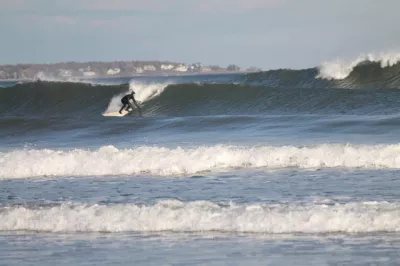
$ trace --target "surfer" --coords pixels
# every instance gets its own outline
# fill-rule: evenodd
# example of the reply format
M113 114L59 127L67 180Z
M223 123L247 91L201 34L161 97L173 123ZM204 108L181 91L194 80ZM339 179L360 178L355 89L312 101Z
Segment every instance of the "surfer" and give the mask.
M133 90L131 93L126 95L121 99L121 103L123 104L122 108L119 111L120 115L122 111L125 108L126 111L129 111L129 108L133 109L133 107L129 100L132 100L134 104L135 104L139 111L140 116L141 114L141 110L134 97L135 92Z

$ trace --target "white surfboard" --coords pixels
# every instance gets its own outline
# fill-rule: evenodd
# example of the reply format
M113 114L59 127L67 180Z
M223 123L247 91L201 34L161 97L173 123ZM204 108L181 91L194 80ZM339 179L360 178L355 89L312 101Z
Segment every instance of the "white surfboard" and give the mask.
M129 111L124 110L120 112L123 114L121 114L117 111L118 112L103 113L103 116L112 117L122 117L130 113Z

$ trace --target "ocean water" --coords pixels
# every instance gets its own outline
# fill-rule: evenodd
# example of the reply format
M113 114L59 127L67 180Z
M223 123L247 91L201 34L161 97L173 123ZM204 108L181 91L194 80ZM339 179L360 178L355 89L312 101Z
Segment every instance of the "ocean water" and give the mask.
M0 82L0 265L398 265L400 261L400 161L399 64L382 64L377 61L354 66L348 71L333 72L338 66L299 70L275 70L251 74L124 78L64 81ZM118 111L120 98L133 89L142 108L143 116L134 111L126 117L103 117L103 113Z

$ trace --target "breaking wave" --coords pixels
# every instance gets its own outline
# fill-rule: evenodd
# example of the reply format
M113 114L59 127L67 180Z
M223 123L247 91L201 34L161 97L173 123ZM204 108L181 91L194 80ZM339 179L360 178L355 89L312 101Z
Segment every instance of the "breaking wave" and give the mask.
M106 112L113 112L118 111L121 105L120 98L131 90L136 91L136 98L142 107L143 116L150 117L175 117L221 115L251 115L292 113L315 114L397 114L400 101L400 97L397 90L351 90L314 88L308 89L295 88L291 89L285 89L266 86L253 86L242 84L181 84L159 83L150 84L136 83L117 85L98 85L75 83L36 82L25 84L19 84L9 88L0 88L0 113L4 119L19 117L30 119L59 117L68 118L103 119L102 114Z
M45 149L41 150L29 149L0 152L0 179L11 179L41 177L59 177L70 176L74 177L99 176L138 175L144 174L155 176L183 176L212 171L216 172L242 168L249 169L259 168L270 169L295 168L311 169L326 168L358 168L381 169L400 169L400 145L355 145L326 144L322 145L300 147L292 146L271 146L249 147L219 145L188 148L172 148L143 146L130 149L118 149L113 146L105 146L93 151L78 149L68 151Z
M266 204L219 204L209 201L183 202L175 200L164 200L152 205L119 204L113 205L64 204L49 206L12 206L0 207L0 231L68 232L158 232L162 231L179 232L214 232L237 233L266 233L271 234L294 233L360 233L383 232L398 232L400 228L400 207L399 203L377 202L357 202L344 204L324 205L298 205L294 204L286 205L276 204L272 205Z
M400 88L400 77L398 74L400 71L400 53L392 53L368 54L360 56L352 60L335 60L324 62L318 67L299 70L283 69L247 74L243 81L254 84L261 84L278 88L339 88L362 89L375 89Z
M363 55L353 60L338 60L330 61L322 63L319 69L319 73L318 78L329 79L344 79L348 77L357 66L364 64L371 63L375 62L380 64L380 68L392 67L397 64L400 60L400 53L384 53L378 54L368 53L370 54Z
M72 82L48 82L38 81L36 82L19 84L6 88L0 88L0 113L4 116L22 116L27 117L31 116L36 117L57 117L61 116L74 117L78 116L83 117L94 116L99 117L106 111L117 111L121 105L120 100L123 95L128 93L133 89L136 93L135 97L139 103L143 103L154 97L159 95L168 84L162 84L158 83L150 84L145 84L137 82L133 82L129 84L113 85L101 85L88 83Z
M94 84L81 81L68 82L42 81L17 84L10 87L0 87L0 114L4 117L80 117L84 118L93 117L102 118L102 113L118 111L121 105L120 98L133 89L136 93L136 98L142 106L143 116L168 116L241 115L252 115L278 113L304 113L313 114L317 113L330 114L397 114L400 98L397 91L400 87L400 66L399 62L400 54L390 53L377 55L370 54L351 61L335 61L324 63L319 67L299 70L281 69L243 75L230 76L230 82L216 84L202 83L176 84L171 82L159 83L142 83L135 81L124 84Z
M103 113L115 112L119 110L121 106L121 101L120 101L124 94L128 92L135 91L135 98L139 103L143 103L155 97L159 96L170 83L160 83L146 84L138 82L132 81L129 85L129 91L126 91L113 96L109 103L107 109Z

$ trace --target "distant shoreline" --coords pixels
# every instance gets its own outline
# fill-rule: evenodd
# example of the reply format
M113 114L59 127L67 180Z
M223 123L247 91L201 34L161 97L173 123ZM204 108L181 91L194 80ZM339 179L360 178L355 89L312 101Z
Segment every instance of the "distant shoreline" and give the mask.
M253 67L245 69L233 64L223 67L216 65L204 65L199 62L190 64L166 61L122 61L100 62L92 61L94 62L68 62L48 64L28 64L6 65L0 65L0 79L9 81L32 80L42 79L43 80L63 80L74 79L79 80L111 78L127 78L161 76L174 76L227 74L242 73L261 71L261 68Z
M154 73L138 74L126 76L127 75L105 75L93 77L74 77L58 78L54 78L54 82L60 81L64 81L68 82L70 78L71 79L76 79L77 81L82 80L108 79L117 78L126 78L149 77L171 77L188 76L211 75L222 75L241 74L245 74L258 72L260 71L248 71L242 70L244 71L219 71L201 72L171 73L167 72L163 73L162 72ZM38 79L0 79L0 82L30 82L35 81ZM73 80L70 81L73 82Z
M251 71L212 71L210 72L191 72L171 73L167 72L163 73L162 72L154 73L139 74L131 75L119 75L107 76L87 77L83 77L83 79L89 79L110 78L125 78L146 77L170 77L189 76L210 75L225 75L236 74L240 74L255 73Z

